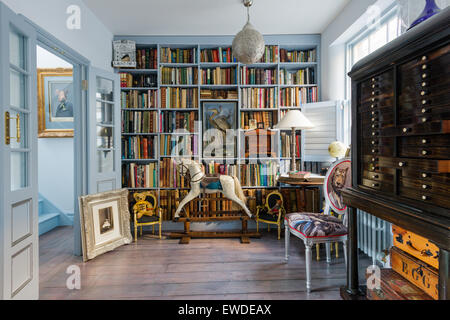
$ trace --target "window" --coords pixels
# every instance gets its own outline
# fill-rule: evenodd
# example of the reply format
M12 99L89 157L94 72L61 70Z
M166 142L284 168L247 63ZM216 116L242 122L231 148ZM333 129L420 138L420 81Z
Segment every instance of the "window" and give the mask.
M386 12L373 27L364 29L347 43L347 67L346 74L348 74L355 63L383 46L398 37L401 33L401 27L399 15L399 10L397 5L388 9ZM351 143L351 120L350 103L347 102L344 106L344 113L345 117L344 124L344 143L349 144ZM347 82L346 80L347 90L346 94L347 100L351 100L351 79L347 76Z

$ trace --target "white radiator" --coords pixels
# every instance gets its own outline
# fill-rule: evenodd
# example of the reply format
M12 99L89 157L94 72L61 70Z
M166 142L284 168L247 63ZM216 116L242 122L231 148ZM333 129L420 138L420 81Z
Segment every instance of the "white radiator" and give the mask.
M367 213L358 209L357 216L358 214L358 248L370 257L371 257L374 265L375 265L377 261L385 266L388 261L382 261L385 255L384 251L389 249L392 245L392 241L391 224Z

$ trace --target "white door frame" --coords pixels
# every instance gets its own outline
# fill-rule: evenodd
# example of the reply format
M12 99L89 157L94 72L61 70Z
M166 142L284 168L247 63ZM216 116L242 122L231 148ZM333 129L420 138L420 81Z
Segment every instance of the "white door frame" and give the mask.
M74 233L74 255L82 256L80 221L79 212L79 204L78 199L80 196L88 194L88 143L87 139L88 121L88 91L87 85L88 75L88 71L90 67L90 61L82 56L65 44L24 16L20 15L37 31L37 44L54 54L73 64L73 76L74 92L77 93L74 97L75 105L81 108L74 108L74 199L75 203L74 208L74 223L73 227ZM84 80L86 85L83 87Z

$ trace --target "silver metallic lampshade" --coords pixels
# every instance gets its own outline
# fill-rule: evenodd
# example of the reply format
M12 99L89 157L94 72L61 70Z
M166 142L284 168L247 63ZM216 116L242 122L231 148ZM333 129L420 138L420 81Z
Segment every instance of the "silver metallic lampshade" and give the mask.
M264 53L265 49L265 44L264 39L261 33L256 30L250 22L249 13L248 14L248 19L247 23L244 27L236 36L233 41L232 46L233 54L240 63L247 64L252 64L258 62L262 57ZM244 0L244 4L248 10L252 3L252 1Z

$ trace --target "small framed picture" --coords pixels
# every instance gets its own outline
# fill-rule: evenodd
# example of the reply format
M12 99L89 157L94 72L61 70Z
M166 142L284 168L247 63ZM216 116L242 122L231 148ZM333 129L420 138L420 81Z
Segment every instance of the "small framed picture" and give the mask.
M74 103L73 69L56 68L54 69L37 69L38 85L38 136L41 138L68 138L73 137L74 127L74 108L76 107Z
M264 129L264 122L259 122L257 128L260 129Z
M82 241L83 257L84 262L90 260L106 252L111 251L120 246L131 243L132 239L130 227L130 215L128 205L128 189L118 190L80 197L80 214Z
M257 120L255 119L250 119L249 122L249 130L252 130L257 129Z

